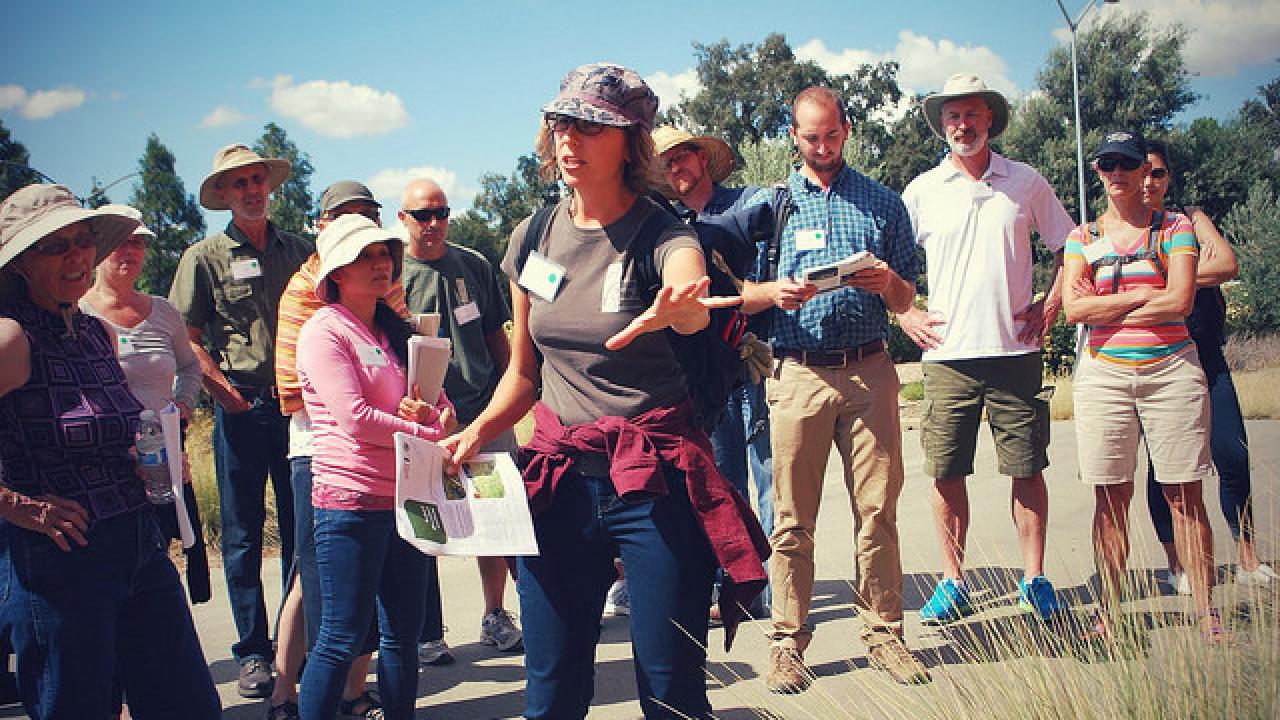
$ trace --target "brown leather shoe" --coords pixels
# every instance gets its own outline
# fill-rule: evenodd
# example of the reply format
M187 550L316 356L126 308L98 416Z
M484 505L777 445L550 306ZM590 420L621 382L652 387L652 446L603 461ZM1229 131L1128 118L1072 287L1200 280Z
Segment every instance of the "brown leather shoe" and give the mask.
M801 653L793 647L775 646L770 649L770 666L766 681L767 688L770 692L782 694L793 694L805 691L812 683L813 675L805 665Z
M926 667L910 652L901 640L884 642L871 647L868 652L870 665L875 668L886 671L895 682L909 685L929 683L931 679Z

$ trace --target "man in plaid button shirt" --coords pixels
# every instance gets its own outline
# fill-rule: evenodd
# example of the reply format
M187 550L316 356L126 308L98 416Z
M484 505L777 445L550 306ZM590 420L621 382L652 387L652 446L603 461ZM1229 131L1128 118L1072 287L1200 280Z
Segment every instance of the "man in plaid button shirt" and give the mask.
M832 441L839 451L856 516L856 602L866 623L862 636L869 649L869 662L903 684L928 682L928 673L902 642L901 568L895 510L904 479L897 394L900 383L886 349L889 327L887 311L905 312L914 297L917 266L910 219L899 195L846 166L841 152L851 130L841 99L825 87L810 87L793 102L791 135L804 162L787 180L794 209L782 234L776 275L766 271L767 253L762 251L756 278L778 278L749 284L743 291L746 312L772 311L772 346L779 361L767 388L774 461L775 511L770 574L774 584L772 646L767 684L771 692L803 692L813 680L802 659L813 630L806 624L814 581L814 533L826 462ZM806 269L838 261L864 249L875 256L875 264L852 277L846 286L817 295L815 286L796 281ZM759 193L753 202L767 202L772 192Z

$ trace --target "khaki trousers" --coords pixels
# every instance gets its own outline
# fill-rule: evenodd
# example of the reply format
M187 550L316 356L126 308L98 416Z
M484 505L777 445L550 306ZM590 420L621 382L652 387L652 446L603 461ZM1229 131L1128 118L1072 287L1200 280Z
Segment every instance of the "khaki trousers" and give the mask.
M814 533L823 487L823 479L831 445L834 441L843 464L845 485L854 511L855 602L865 622L862 638L869 647L902 637L902 577L895 512L904 477L898 404L899 377L886 351L841 368L806 367L792 360L781 361L767 387L774 466L775 525L771 538L770 574L773 585L773 642L805 651L813 633L807 622L814 582Z

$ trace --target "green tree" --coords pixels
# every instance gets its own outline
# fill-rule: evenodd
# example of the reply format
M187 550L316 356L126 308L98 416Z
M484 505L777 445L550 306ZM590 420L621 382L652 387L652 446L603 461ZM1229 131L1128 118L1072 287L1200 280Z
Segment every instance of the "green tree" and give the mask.
M1250 190L1246 201L1233 207L1223 220L1222 229L1236 246L1240 269L1240 278L1245 290L1243 299L1245 308L1234 329L1256 332L1275 332L1280 326L1280 266L1275 261L1280 255L1280 207L1276 193L1265 182L1259 182Z
M923 113L923 96L918 96L912 100L907 112L889 128L887 143L871 175L880 182L900 193L912 179L937 165L948 150L945 142L935 136Z
M753 185L760 187L767 187L785 180L796 166L797 160L792 142L789 138L778 137L744 142L738 149L742 161L726 181L726 185L733 186Z
M205 223L196 199L186 191L182 181L176 172L174 155L153 132L148 138L143 155L139 161L140 182L134 185L130 204L141 212L143 223L158 236L149 243L144 269L139 279L140 290L154 294L167 295L177 265L185 249L205 234Z
M315 225L318 215L309 187L313 167L307 153L301 151L288 137L284 129L272 121L264 125L264 133L254 144L253 148L260 156L287 159L292 165L291 175L273 194L270 202L269 215L271 222L279 229L302 234L315 239Z
M0 121L0 199L6 198L13 192L27 185L41 181L41 174L30 167L28 150L21 142L12 139L10 131Z
M1155 27L1146 13L1110 13L1076 35L1080 73L1081 116L1086 154L1097 145L1104 132L1113 128L1130 128L1152 135L1167 132L1175 115L1197 99L1189 86L1190 76L1183 55L1187 31L1180 25ZM1052 185L1072 217L1078 216L1076 155L1070 47L1062 46L1052 49L1037 79L1038 92L1031 94L1016 110L1013 121L1001 140L1011 156L1035 166ZM1086 172L1089 194L1099 204L1102 190L1094 174Z
M508 236L502 234L492 227L480 213L473 209L463 214L451 217L449 225L449 241L477 250L486 258L495 269L499 269L506 248Z
M518 157L516 169L510 177L495 173L487 173L480 178L481 190L473 202L474 208L490 225L501 238L504 251L506 240L519 222L543 206L557 202L560 196L559 183L544 181L538 173L539 160L535 152Z

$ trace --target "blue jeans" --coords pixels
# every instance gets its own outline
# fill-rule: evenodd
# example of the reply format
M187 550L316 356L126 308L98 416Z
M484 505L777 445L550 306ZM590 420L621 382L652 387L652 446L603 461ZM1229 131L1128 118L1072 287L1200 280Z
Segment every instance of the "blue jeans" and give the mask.
M254 400L251 409L242 413L226 413L221 406L216 407L213 440L216 476L220 502L221 547L230 604L239 639L230 649L238 663L254 657L269 661L273 656L261 578L266 479L270 473L275 495L278 527L281 544L282 586L287 580L288 565L294 554L294 506L288 458L288 420L280 414L278 401L261 397Z
M1235 388L1221 348L1215 345L1196 345L1208 385L1211 410L1210 447L1212 458L1219 474L1220 506L1233 537L1236 541L1252 538L1251 483L1247 438L1244 421ZM1148 468L1148 508L1160 543L1174 543L1171 511L1149 461Z
M316 562L314 535L314 511L311 499L312 477L310 456L297 456L290 459L291 471L291 484L293 493L295 532L294 577L301 585L307 644L308 649L314 647L319 631L322 607L318 570Z
M761 525L766 537L771 536L774 522L772 467L768 410L764 393L764 382L756 384L746 383L729 395L725 414L710 436L718 468L725 477L742 496L750 502L749 478L748 467L756 485L755 499ZM771 601L770 587L766 586L757 602L767 606ZM752 614L758 616L760 608L755 608Z
M206 665L184 593L150 507L140 511L93 523L86 535L89 544L64 553L46 537L0 521L0 634L10 637L17 660L17 678L26 713L37 720L107 718L115 679L120 679L135 717L217 719L221 713L220 702Z
M681 473L668 471L669 495L633 502L620 500L610 479L570 474L559 483L551 507L534 520L540 556L519 558L518 580L526 663L526 718L586 718L593 693L595 649L600 636L600 618L608 588L617 576L612 559L620 555L628 580L633 655L640 702L645 718L708 717L710 710L705 687L706 646L711 583L716 563L705 536L691 508Z
M423 621L423 595L426 589L427 557L397 536L393 511L354 511L315 509L315 541L323 608L319 638L309 658L300 684L300 712L304 720L334 719L352 660L362 652L375 610L381 631L376 678L387 720L412 720L416 698L418 669L416 641Z

